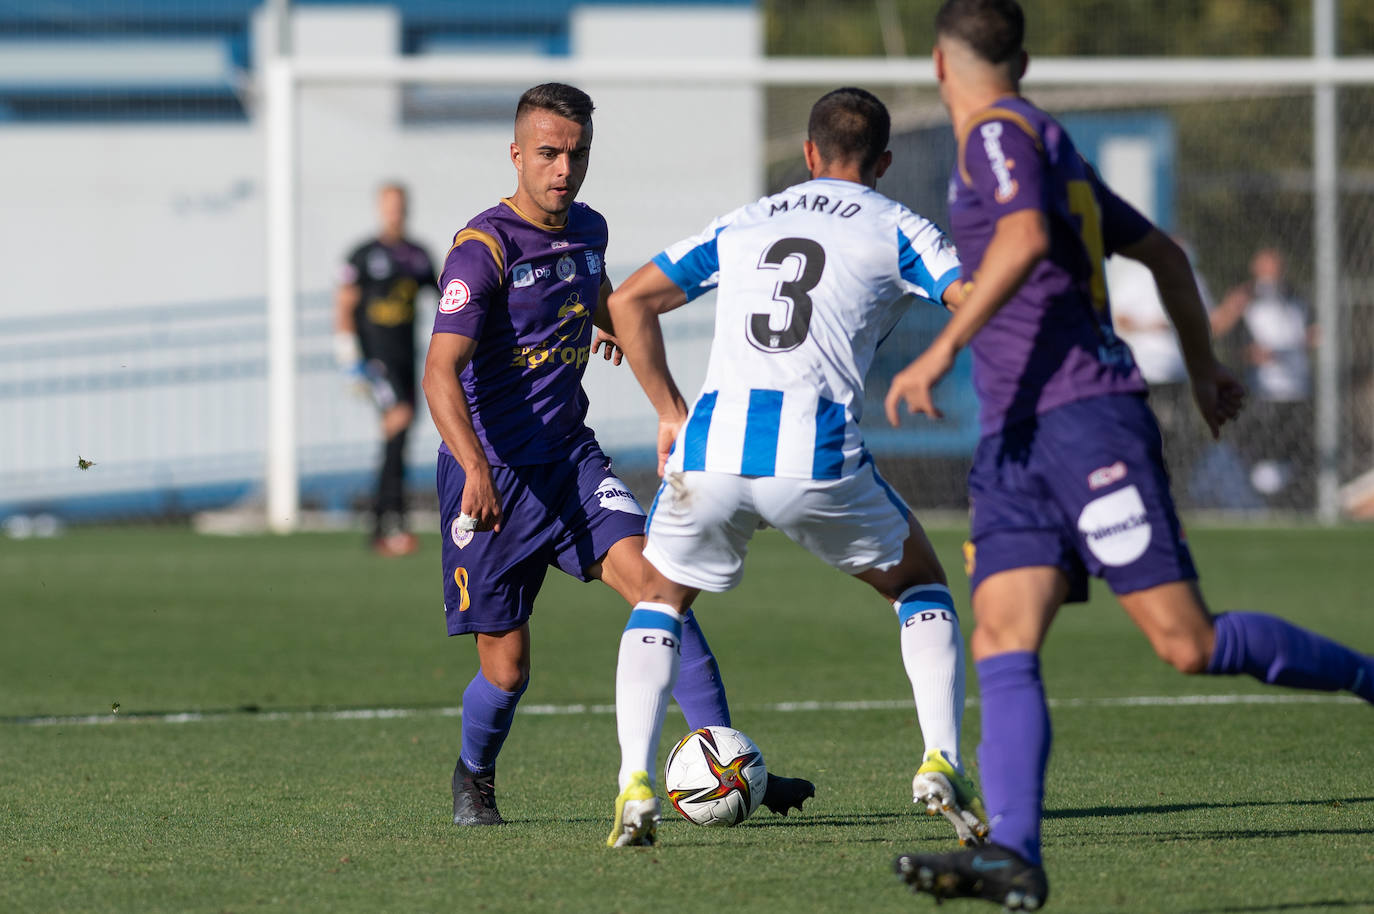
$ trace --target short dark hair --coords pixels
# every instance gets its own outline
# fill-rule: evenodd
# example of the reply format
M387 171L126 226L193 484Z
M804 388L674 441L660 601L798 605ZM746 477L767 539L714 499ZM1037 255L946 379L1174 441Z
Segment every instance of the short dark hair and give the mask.
M1025 28L1024 14L1016 0L945 0L936 15L935 26L937 36L948 36L964 42L983 60L993 64L1006 64L1019 56L1023 48Z
M819 99L811 110L808 126L808 137L815 146L822 162L858 161L862 171L872 168L886 149L890 138L891 120L886 106L873 94L861 88L845 87L831 91Z
M584 126L590 121L594 108L593 102L588 94L577 88L563 83L552 82L534 86L523 93L517 105L515 118L517 122L530 110L545 110Z

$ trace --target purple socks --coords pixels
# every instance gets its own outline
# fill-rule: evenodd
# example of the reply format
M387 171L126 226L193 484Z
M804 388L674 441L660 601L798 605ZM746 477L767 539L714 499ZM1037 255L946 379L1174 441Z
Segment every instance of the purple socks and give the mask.
M1215 647L1206 672L1215 675L1247 674L1266 683L1297 688L1328 691L1348 690L1374 704L1374 660L1338 643L1273 616L1250 612L1226 612L1215 617Z
M529 682L517 692L507 692L490 683L479 670L463 694L462 707L462 743L460 758L465 766L475 774L485 773L493 767L511 726L517 705Z
M717 663L692 611L689 607L684 612L685 619L681 633L681 663L679 675L672 696L684 713L689 730L709 726L731 726L731 717L725 690Z
M1044 782L1051 742L1051 728L1037 655L1031 652L1009 652L984 659L976 664L981 693L982 740L978 750L981 777L994 843L1014 851L1034 866L1041 863L1040 835ZM1217 675L1248 674L1263 682L1289 687L1330 691L1347 690L1374 704L1374 659L1278 618L1251 612L1228 612L1215 617L1215 649L1206 673Z
M689 728L694 729L711 725L730 726L731 716L722 679L715 659L692 611L688 608L681 633L681 669L673 696L685 714ZM507 692L491 684L479 671L463 693L461 761L474 773L482 773L493 767L511 726L517 705L525 690Z
M993 842L1015 852L1032 865L1041 865L1040 828L1046 771L1051 743L1051 726L1040 671L1039 658L1034 652L1009 652L987 658L976 664L981 693L982 737L977 753Z

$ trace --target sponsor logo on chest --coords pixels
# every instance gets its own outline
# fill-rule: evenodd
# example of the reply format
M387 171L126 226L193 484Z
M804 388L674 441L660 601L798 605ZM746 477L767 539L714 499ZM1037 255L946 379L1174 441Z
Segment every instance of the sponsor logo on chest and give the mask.
M575 252L565 252L552 264L518 263L511 268L511 287L519 289L528 288L541 280L553 278L566 283L573 283L579 275L578 259ZM583 250L580 255L585 267L585 275L592 276L600 275L603 269L603 261L599 252L594 250ZM568 242L555 242L554 246L566 246Z

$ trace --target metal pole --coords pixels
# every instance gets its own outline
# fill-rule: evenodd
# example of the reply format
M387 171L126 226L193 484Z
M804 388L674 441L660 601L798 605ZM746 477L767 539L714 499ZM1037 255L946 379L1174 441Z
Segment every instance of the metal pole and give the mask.
M1340 431L1344 394L1339 383L1343 335L1341 331L1339 207L1338 186L1339 153L1336 86L1327 79L1314 84L1313 114L1315 307L1319 329L1315 383L1315 451L1317 455L1317 515L1322 524L1334 524L1339 518ZM1336 50L1336 0L1313 0L1314 41L1313 56L1319 61L1332 61Z
M277 42L265 65L266 226L268 280L267 301L268 364L267 393L268 437L266 479L268 528L277 533L292 533L299 525L299 481L297 461L296 280L296 215L294 206L296 149L295 122L296 90L290 55L288 0L272 0L268 10Z

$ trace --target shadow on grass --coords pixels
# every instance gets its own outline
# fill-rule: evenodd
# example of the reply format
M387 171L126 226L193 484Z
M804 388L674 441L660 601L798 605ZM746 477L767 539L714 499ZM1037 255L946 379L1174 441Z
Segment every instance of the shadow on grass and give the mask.
M1105 806L1074 809L1049 809L1044 812L1044 819L1100 818L1146 814L1164 814L1215 809L1237 809L1249 807L1308 806L1340 807L1357 804L1374 802L1374 797L1359 797L1299 800L1291 799L1267 801L1215 802L1205 802L1132 806Z
M911 816L894 812L858 813L831 813L815 814L804 812L786 817L771 815L754 816L744 827L749 829L766 828L801 828L824 827L878 826L909 820ZM559 820L571 823L589 822L601 822L602 818L580 817L570 817ZM685 821L674 818L672 822L675 828L678 824L691 825ZM665 809L665 815L672 812Z
M1171 831L1137 831L1122 832L1109 837L1124 838L1153 838L1158 843L1198 841L1216 842L1236 840L1290 838L1308 836L1335 836L1340 835L1365 836L1370 834L1370 829L1361 827L1343 828L1238 829L1222 828L1213 829L1198 829Z
M1328 899L1286 903L1264 904L1249 906L1231 906L1201 909L1191 909L1187 914L1263 914L1263 912L1278 912L1295 910L1357 908L1363 910L1374 908L1374 897L1359 900Z
M804 812L786 817L771 815L760 818L750 818L751 827L782 828L834 827L886 825L906 820L910 817L902 813L891 812L873 813L833 813L813 814Z

